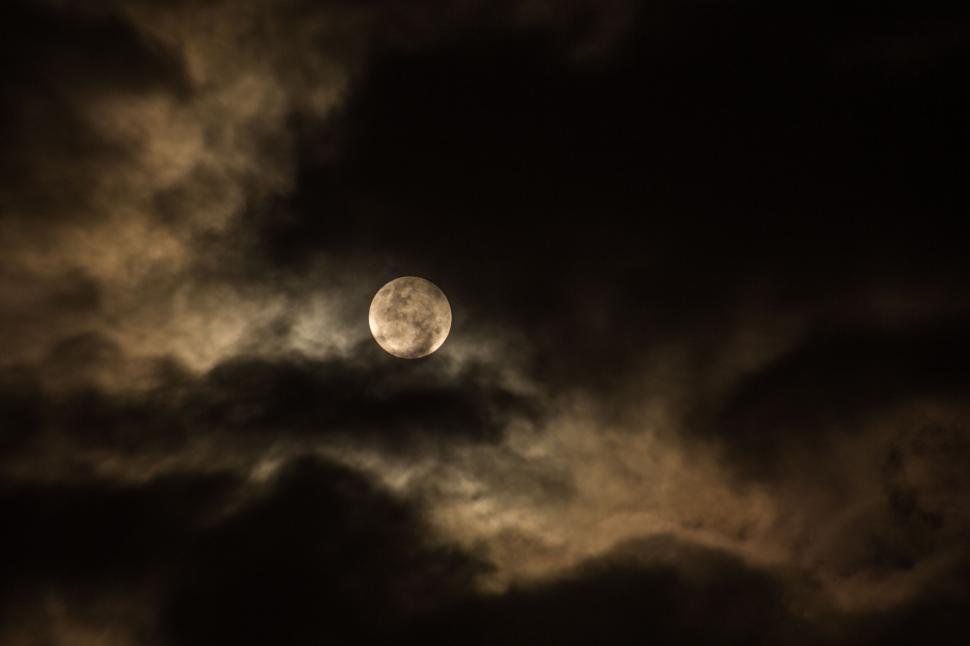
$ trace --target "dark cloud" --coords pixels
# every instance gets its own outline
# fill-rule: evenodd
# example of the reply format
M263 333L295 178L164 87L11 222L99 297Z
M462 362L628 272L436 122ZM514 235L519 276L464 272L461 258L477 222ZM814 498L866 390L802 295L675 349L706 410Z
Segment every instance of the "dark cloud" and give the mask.
M377 643L392 638L415 613L426 612L455 595L466 594L481 566L472 558L454 550L427 546L426 531L412 510L380 492L355 473L306 459L288 466L275 478L270 490L242 511L209 532L198 542L182 567L177 584L163 612L166 629L179 644L235 643L240 644L302 644L323 639L335 643Z
M913 640L924 640L938 644L951 645L963 644L966 639L965 617L970 605L970 592L966 585L968 571L965 563L953 570L945 583L932 590L927 590L918 601L894 613L887 613L878 624L867 631L870 638L859 643L884 644L891 645L912 643Z
M323 461L306 459L284 465L266 485L247 486L231 474L176 474L128 485L100 480L50 485L5 481L0 488L0 510L6 530L2 539L0 614L15 609L18 600L67 590L98 596L111 592L133 595L146 588L162 597L158 629L177 644L252 643L296 644L325 639L367 644L401 626L413 613L426 612L450 596L470 591L472 578L485 567L474 558L447 547L435 547L415 510L389 496L357 474Z
M240 484L234 476L222 475L182 474L161 477L142 484L129 485L97 479L79 482L56 482L49 484L5 479L0 487L0 509L5 529L0 544L2 548L2 599L11 604L19 594L42 592L50 588L81 586L94 590L119 588L130 589L146 583L149 576L178 559L186 544L225 503L227 496Z
M1 13L6 26L0 47L0 72L5 80L0 91L0 135L6 143L0 156L0 168L5 178L0 188L0 215L25 217L28 221L40 217L62 218L82 215L105 182L103 175L129 160L133 142L106 139L94 125L101 99L161 93L176 97L187 95L192 89L179 54L138 29L120 13L101 2L79 5L75 3L22 2L18 0L5 4Z
M25 448L31 439L44 442L51 434L79 447L113 448L133 453L184 447L194 440L215 436L266 446L281 438L335 438L403 452L422 450L427 442L497 442L513 420L536 423L543 413L543 402L510 389L495 371L482 364L465 365L452 374L447 366L434 362L401 362L390 367L378 348L361 349L366 360L313 360L298 356L276 359L232 359L217 365L200 377L167 360L153 360L141 372L146 386L139 392L117 391L102 384L117 370L124 370L122 351L99 335L87 334L63 340L53 349L41 371L26 368L10 369L4 377L1 402L7 413L5 443L11 448ZM46 374L53 385L45 388L37 374Z
M3 57L12 80L49 89L79 87L87 91L133 91L163 89L175 90L187 83L179 54L146 36L107 3L95 2L78 5L72 3L16 2L5 4L4 15L18 28L9 30L3 44Z
M904 644L927 638L943 644L956 644L966 637L960 616L968 609L967 587L956 571L948 584L894 613L846 614L819 601L813 582L785 572L764 572L718 551L687 545L663 536L619 546L607 555L583 563L554 581L508 591L504 594L470 599L430 618L417 632L431 643L449 643L459 633L467 643L549 644L583 644L601 640L611 643L754 644Z
M418 639L426 643L546 643L569 644L604 638L616 644L674 640L693 645L719 640L729 643L896 644L921 634L955 645L967 603L966 588L957 574L913 604L894 614L845 615L826 605L812 582L793 573L763 571L717 550L695 547L668 536L626 543L544 583L515 587L501 594L476 592L474 580L486 567L478 558L435 541L417 512L351 471L313 458L286 463L265 483L245 483L228 474L167 476L132 485L95 481L50 485L5 481L0 489L0 512L5 520L2 601L11 625L16 625L16 600L60 590L97 595L112 591L133 595L147 587L161 599L154 629L174 644L293 644L324 640L334 643L385 643L390 639Z
M4 430L0 437L0 453L20 447L41 431L44 423L43 407L44 397L41 387L27 374L20 374L14 370L5 370L0 375L0 416L4 420Z
M430 643L960 643L967 598L968 388L966 209L968 11L941 3L833 3L580 1L436 2L147 2L7 2L0 26L0 597L5 626L23 623L56 597L81 615L112 595L129 596L155 619L141 628L176 645L362 643L421 638ZM441 287L454 307L453 337L436 356L413 362L392 360L367 338L362 302L398 275L425 275ZM477 586L501 551L525 560L498 574L516 581L508 591L486 594ZM369 460L369 475L300 454L327 451ZM677 535L617 546L640 529ZM406 482L397 494L382 488L380 478ZM517 581L520 572L543 572L542 581Z
M607 556L585 563L558 580L534 587L513 590L497 597L480 599L456 609L444 618L436 617L428 630L434 643L446 643L451 635L462 633L470 644L510 643L586 644L596 640L611 643L668 643L701 644L715 642L730 644L775 643L829 643L829 638L816 624L800 615L801 608L791 607L791 590L774 576L750 569L738 561L717 552L678 544L664 536L645 542L622 546Z
M739 382L714 420L707 425L699 424L695 428L707 428L736 452L738 460L749 464L753 469L770 471L782 452L793 447L824 452L826 443L835 434L861 433L872 415L922 399L961 402L970 387L970 346L967 342L965 319L924 322L899 328L845 326L812 335L792 350Z
M210 420L215 427L244 432L294 432L298 434L337 433L378 438L389 445L404 446L408 441L422 436L488 441L498 439L510 420L522 417L529 419L539 413L538 403L507 389L488 367L472 365L462 368L456 376L446 375L431 363L404 363L388 366L383 362L372 365L338 361L318 362L297 360L291 361L233 361L217 366L208 375L194 405L204 424Z
M962 559L962 547L970 534L970 517L961 501L970 491L970 480L967 476L970 459L970 438L964 426L929 423L901 434L890 448L884 463L885 488L891 520L888 530L876 536L880 549L872 550L872 554L891 557L897 567L909 567L923 560L941 554Z
M905 643L910 636L930 634L951 644L967 601L965 586L955 583L943 587L898 614L845 617L820 602L810 581L749 567L732 556L663 537L623 544L607 555L586 562L548 582L483 596L472 585L484 566L477 558L434 542L414 509L392 498L350 470L307 458L283 466L266 484L247 486L230 475L172 475L131 486L99 481L52 486L6 481L0 493L0 511L5 521L3 573L5 609L24 595L67 589L97 594L120 590L133 594L147 586L162 598L158 629L174 643L294 644L323 639L338 643L382 643L389 639L420 639L427 643L451 643L458 636L468 643L587 643L591 638L623 643L674 640L690 644L720 639L728 643Z

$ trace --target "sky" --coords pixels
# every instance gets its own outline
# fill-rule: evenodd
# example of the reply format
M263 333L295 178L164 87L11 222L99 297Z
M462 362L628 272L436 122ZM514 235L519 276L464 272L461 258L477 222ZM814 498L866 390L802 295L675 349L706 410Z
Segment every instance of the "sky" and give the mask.
M970 10L940 2L635 0L332 0L9 0L0 9L0 637L3 646L232 646L332 644L745 644L827 645L965 644L970 637L970 268L968 211ZM382 285L399 276L424 276L446 293L454 317L447 342L429 357L407 360L386 354L370 335L367 307Z

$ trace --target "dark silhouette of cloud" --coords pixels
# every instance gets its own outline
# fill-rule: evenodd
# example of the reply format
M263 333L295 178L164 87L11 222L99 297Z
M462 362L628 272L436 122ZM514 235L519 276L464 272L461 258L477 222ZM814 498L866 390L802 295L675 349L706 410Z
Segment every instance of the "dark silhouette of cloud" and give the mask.
M725 402L723 408L707 428L735 452L737 460L761 472L770 472L780 453L792 448L824 450L824 445L835 434L860 433L868 420L881 411L923 398L959 402L970 389L970 346L967 341L965 319L945 319L894 329L844 327L812 336L791 351L740 382Z
M443 620L437 616L428 628L432 643L446 643L450 635L465 634L473 644L510 643L582 644L601 639L610 643L670 643L701 644L717 641L729 644L771 643L826 643L828 638L816 625L800 617L788 604L791 592L774 576L746 568L742 563L717 552L682 545L663 536L646 542L622 546L609 555L585 563L556 581L491 598L479 599L455 610Z
M427 612L452 596L466 593L481 565L474 559L455 550L426 546L426 531L413 510L386 495L352 472L309 459L286 466L274 479L270 491L202 537L187 557L164 611L165 625L177 643L300 644L323 639L336 643L376 643L393 638L414 613Z
M483 365L469 365L450 375L437 365L404 362L392 367L351 360L318 361L297 356L274 360L236 358L219 364L199 378L166 361L153 362L149 371L149 387L139 392L114 392L99 385L98 376L117 368L120 349L95 334L66 339L55 348L40 374L88 376L88 380L55 389L42 387L36 369L11 369L3 381L0 400L9 427L4 439L9 449L24 448L44 431L79 447L115 449L133 453L183 447L200 438L219 437L229 443L227 452L232 454L234 437L247 447L251 441L264 447L283 437L308 439L334 437L403 452L418 450L426 443L494 443L501 439L508 424L515 420L534 424L544 414L542 402L508 388L494 371Z
M7 479L0 486L0 510L6 530L0 542L3 556L0 568L3 573L2 598L10 604L21 594L41 592L49 588L77 586L94 591L114 588L131 589L145 583L150 575L180 559L185 546L225 502L227 497L239 484L235 477L227 474L183 474L161 477L139 485L95 480L43 483L30 483Z

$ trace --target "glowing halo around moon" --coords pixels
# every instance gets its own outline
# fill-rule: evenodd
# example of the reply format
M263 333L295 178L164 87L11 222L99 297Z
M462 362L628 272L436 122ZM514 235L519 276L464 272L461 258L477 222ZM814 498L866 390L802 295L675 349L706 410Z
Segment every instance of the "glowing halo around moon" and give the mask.
M452 321L451 307L443 292L431 282L420 277L404 276L388 282L374 295L369 312L369 326L374 339L387 353L400 358L415 359L427 356L439 349L449 335Z

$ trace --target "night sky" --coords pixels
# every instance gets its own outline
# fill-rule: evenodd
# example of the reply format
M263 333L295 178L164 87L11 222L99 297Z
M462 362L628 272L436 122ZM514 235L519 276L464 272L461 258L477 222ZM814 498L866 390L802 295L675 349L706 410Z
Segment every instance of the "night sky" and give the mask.
M584 645L696 644L840 646L970 644L970 7L939 2L754 0L370 0L8 0L0 8L0 645L11 646ZM381 286L399 276L424 276L448 295L454 321L445 345L424 359L399 359L381 350L368 329L368 305Z

